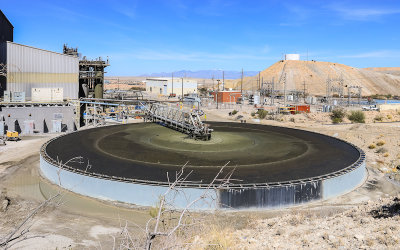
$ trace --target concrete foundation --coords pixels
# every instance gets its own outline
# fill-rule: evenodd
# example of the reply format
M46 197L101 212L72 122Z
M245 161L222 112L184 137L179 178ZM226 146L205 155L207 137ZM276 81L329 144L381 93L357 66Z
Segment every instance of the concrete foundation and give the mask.
M0 107L0 116L4 122L5 131L8 130L12 130L17 131L22 134L41 133L71 132L76 130L75 120L75 107L63 105L58 106L52 105L46 105L28 106L20 104L22 105L10 105L6 106L4 105Z

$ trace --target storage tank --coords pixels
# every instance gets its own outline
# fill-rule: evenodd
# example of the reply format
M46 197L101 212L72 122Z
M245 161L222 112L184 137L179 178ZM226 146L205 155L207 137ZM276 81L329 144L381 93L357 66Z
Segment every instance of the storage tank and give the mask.
M285 60L298 60L296 61L300 60L300 54L285 54Z

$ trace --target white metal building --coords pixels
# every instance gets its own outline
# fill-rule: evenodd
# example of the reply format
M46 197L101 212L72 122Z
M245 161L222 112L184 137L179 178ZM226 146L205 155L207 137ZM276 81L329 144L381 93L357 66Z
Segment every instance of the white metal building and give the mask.
M182 95L182 80L183 82L183 91L184 95L188 94L197 93L197 82L196 80L180 78L147 78L146 81L146 90L148 93L161 95L168 96L172 93L176 94L176 96Z
M32 90L36 88L43 88L62 89L63 99L78 99L79 89L79 57L71 56L11 42L1 43L0 51L6 51L7 77L6 90L12 92L25 92L26 100L31 100Z
M300 54L285 54L285 60L298 60L296 61L300 60Z

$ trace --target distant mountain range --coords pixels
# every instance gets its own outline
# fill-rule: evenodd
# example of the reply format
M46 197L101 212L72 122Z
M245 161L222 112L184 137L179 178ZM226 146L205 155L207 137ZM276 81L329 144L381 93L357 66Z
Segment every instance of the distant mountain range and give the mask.
M197 78L210 79L214 77L214 79L222 79L222 74L223 74L221 70L204 70L194 71L183 70L179 71L173 72L174 77L182 77ZM241 71L224 71L224 75L225 79L236 79L241 78ZM146 76L147 77L170 77L172 76L172 72L163 72L159 73L150 73L152 74L141 75L142 77ZM244 71L243 73L244 77L249 77L257 75L260 72L256 71Z

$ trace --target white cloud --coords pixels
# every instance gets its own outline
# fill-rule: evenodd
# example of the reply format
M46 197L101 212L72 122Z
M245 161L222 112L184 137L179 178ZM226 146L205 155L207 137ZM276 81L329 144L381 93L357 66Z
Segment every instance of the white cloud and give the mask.
M132 58L140 60L159 61L185 61L190 62L196 61L203 62L220 62L236 60L265 60L276 59L276 57L270 56L264 56L259 54L237 53L220 53L198 52L193 52L171 51L159 51L148 49L137 51L132 51L128 53L115 53L117 54L110 53L112 58Z
M337 57L344 58L399 58L400 56L400 50L380 50L378 51L373 51L356 54L348 55L343 55Z
M128 0L130 1L124 0L114 0L110 6L112 9L113 10L118 13L131 19L133 19L136 17L138 5L138 1L136 0Z
M384 16L396 14L400 14L400 9L396 8L392 9L386 8L360 8L348 6L345 7L341 5L332 5L328 7L328 8L338 13L342 18L350 20L367 21L374 20L380 18Z

